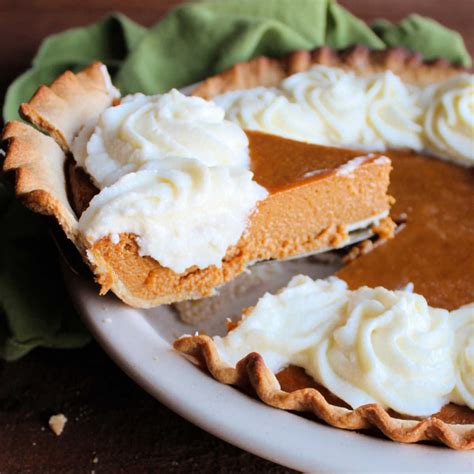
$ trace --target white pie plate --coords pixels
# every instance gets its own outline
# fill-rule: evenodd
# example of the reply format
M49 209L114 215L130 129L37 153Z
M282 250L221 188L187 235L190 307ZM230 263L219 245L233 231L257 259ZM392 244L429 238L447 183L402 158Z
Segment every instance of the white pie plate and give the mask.
M113 296L99 297L97 287L87 279L66 271L66 281L78 309L91 332L107 353L131 378L159 401L194 424L236 446L279 464L304 472L442 472L474 472L474 456L472 452L457 452L443 447L430 445L405 445L359 433L340 430L287 412L269 407L229 386L221 385L172 349L172 341L183 334L195 332L196 327L181 323L170 307L164 306L149 310L141 310L128 307ZM333 271L329 266L312 263L286 262L288 273L304 272L315 276L325 276ZM223 309L213 323L200 326L210 334L222 333L224 329L223 319L235 311L235 307ZM246 293L237 304L243 306L254 303L259 294L266 289L266 284ZM270 287L282 286L282 281L272 281Z

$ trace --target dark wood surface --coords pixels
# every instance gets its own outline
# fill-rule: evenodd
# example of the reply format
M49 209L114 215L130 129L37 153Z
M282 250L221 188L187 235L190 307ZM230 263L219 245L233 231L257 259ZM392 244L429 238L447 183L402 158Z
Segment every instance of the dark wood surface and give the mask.
M92 343L85 350L37 350L21 360L13 363L0 363L0 473L138 472L286 472L290 471L238 449L210 435L174 414L139 388L114 365L96 344ZM27 67L36 49L45 35L70 27L89 23L110 11L120 10L144 25L150 25L180 1L175 0L32 0L0 0L0 98L9 82ZM474 30L471 25L474 12L474 0L339 0L341 4L363 19L370 20L381 17L396 21L413 12L430 16L461 32L470 51L474 51ZM69 420L62 436L56 437L46 426L50 414L64 412Z

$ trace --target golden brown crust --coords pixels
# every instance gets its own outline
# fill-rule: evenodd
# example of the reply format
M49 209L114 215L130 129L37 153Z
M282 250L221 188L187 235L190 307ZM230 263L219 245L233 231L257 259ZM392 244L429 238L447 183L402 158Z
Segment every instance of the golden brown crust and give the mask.
M246 387L251 386L262 401L268 405L285 410L312 413L330 425L347 430L358 430L376 427L392 440L405 443L413 443L425 440L436 440L453 449L466 450L474 448L474 424L460 424L465 420L452 417L457 423L450 423L433 416L419 420L400 418L393 416L378 404L369 404L353 409L333 404L317 388L304 388L289 392L282 390L277 378L266 366L262 357L255 352L249 354L238 362L235 368L227 366L220 358L216 346L210 337L204 335L183 337L175 341L174 348L198 361L202 366L206 367L214 378L224 384Z
M10 121L3 130L2 139L7 141L7 149L5 161L3 167L4 171L14 173L16 195L31 209L36 212L54 217L59 223L66 234L70 239L77 243L78 239L77 219L69 203L67 196L64 169L66 156L53 139L36 130L32 127L17 121Z
M463 70L452 65L446 61L440 60L425 62L420 54L409 51L403 48L390 48L382 50L371 50L364 46L359 45L343 51L336 51L326 46L320 47L312 51L299 50L288 54L280 59L273 59L262 56L257 57L249 61L236 64L231 68L205 80L193 90L192 94L208 99L220 94L233 90L253 88L259 86L277 86L284 78L296 73L306 71L313 65L317 64L351 70L360 75L365 75L390 70L401 77L405 82L422 86L438 82Z
M77 180L68 182L67 157L72 139L76 136L82 126L90 120L95 118L106 108L112 104L116 95L112 86L105 66L100 63L95 63L76 74L68 71L57 78L50 87L41 86L31 100L26 104L22 104L20 112L30 122L48 134L43 134L31 126L17 121L8 122L2 133L2 138L7 144L6 157L2 170L14 174L16 195L34 212L51 216L56 219L69 239L73 241L86 261L85 244L78 231L78 220L69 200L70 183L74 186ZM84 186L87 180L82 180L76 193L89 200L93 195L96 188ZM81 176L80 172L76 170L74 175Z
M108 74L104 66L100 63L95 63L76 74L67 71L58 77L49 87L44 85L40 86L30 101L21 105L20 114L28 121L47 133L56 140L63 150L69 151L72 141L82 127L89 121L97 117L104 109L112 104L114 96L111 92Z

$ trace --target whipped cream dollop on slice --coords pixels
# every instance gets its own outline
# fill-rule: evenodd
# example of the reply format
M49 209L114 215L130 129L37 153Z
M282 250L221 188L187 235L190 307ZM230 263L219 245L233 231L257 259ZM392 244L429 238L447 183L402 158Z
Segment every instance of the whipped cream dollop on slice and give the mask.
M227 119L239 125L244 129L276 134L291 139L323 144L328 142L325 133L325 129L319 116L310 110L297 103L290 102L282 92L274 88L257 87L253 89L247 89L234 91L223 94L214 98L214 102L225 110Z
M218 166L207 167L201 160L185 158L169 158L147 162L139 171L127 174L95 196L79 221L80 230L90 244L109 235L114 243L119 243L119 234L128 233L136 236L140 254L153 257L162 265L180 273L193 266L205 268L211 265L220 266L229 246L237 243L246 228L249 216L259 200L267 196L267 191L252 179L252 172L242 167Z
M113 183L126 174L137 170L146 162L163 159L172 156L192 157L209 166L222 165L248 167L249 162L247 137L241 128L224 118L224 110L213 103L197 97L186 97L175 89L163 95L149 96L138 94L125 97L119 105L106 109L101 115L96 123L86 124L72 145L72 151L78 164L85 168L100 189Z
M456 379L455 389L451 395L451 400L455 403L462 405L466 405L474 410L474 304L468 304L452 312L450 319L454 332L455 337L454 348L454 360Z
M466 165L474 166L474 76L466 73L451 78L440 84L433 86L426 92L427 96L425 100L427 105L424 117L424 129L426 134L428 149L441 157L447 157Z
M262 355L268 367L275 372L290 364L300 366L317 381L354 408L369 403L375 402L404 414L422 416L433 414L448 402L456 380L452 357L453 335L448 311L429 307L423 297L409 291L390 291L383 288L362 288L352 291L348 289L346 283L335 277L315 281L303 275L293 278L287 287L275 295L266 294L238 325L224 337L215 337L214 341L223 360L232 366L250 352L256 351Z

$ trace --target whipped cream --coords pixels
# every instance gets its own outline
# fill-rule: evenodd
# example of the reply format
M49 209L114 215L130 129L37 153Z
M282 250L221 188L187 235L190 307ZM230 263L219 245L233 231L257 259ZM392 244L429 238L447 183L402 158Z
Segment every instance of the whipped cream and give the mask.
M474 165L474 77L466 73L450 78L439 84L423 88L407 84L390 71L361 77L350 71L315 64L309 71L295 74L283 80L279 86L271 88L260 87L255 89L232 92L215 97L214 101L226 110L226 117L245 129L258 130L304 141L326 145L343 146L382 151L388 148L409 148L419 151L424 150L468 166Z
M365 125L366 100L363 80L352 73L346 72L341 69L322 66L315 66L307 72L297 73L282 81L281 88L287 95L291 101L313 111L319 118L321 126L316 132L326 138L322 144L350 145L359 143ZM306 135L307 139L312 136L312 131Z
M267 191L252 179L252 172L242 167L218 166L206 166L201 160L185 158L171 158L149 161L139 171L127 174L95 196L79 221L79 228L89 243L93 243L103 237L110 235L113 242L118 243L120 233L130 233L136 235L140 254L153 257L162 265L180 273L193 266L204 268L213 265L220 267L228 247L238 242L246 227L248 218L258 201L267 195Z
M419 104L419 89L403 83L401 79L390 71L367 78L366 91L367 105L366 118L369 128L375 135L375 142L378 149L391 148L410 148L417 151L423 150L421 118L422 110ZM364 145L370 146L372 137L364 137Z
M319 116L310 110L297 103L290 102L288 98L284 96L282 92L273 88L260 87L252 89L232 91L213 98L214 102L225 110L227 119L239 125L244 129L273 133L287 138L315 143L328 143L324 133L325 129Z
M467 325L472 328L472 305L460 315L453 312L458 329L456 339L458 355L454 363L454 332L448 310L430 308L423 297L409 291L390 291L380 287L373 289L366 287L351 291L343 281L335 277L314 281L304 275L292 278L288 286L275 295L266 294L235 328L224 337L213 338L220 355L231 367L250 352L256 351L262 355L267 366L275 373L290 364L300 366L317 381L354 408L369 403L375 403L408 415L425 416L435 413L450 400L452 392L459 395L459 403L468 404L472 396L472 333L465 335Z
M79 165L83 166L100 189L113 183L128 173L136 171L145 163L174 156L195 158L209 166L217 165L240 166L247 167L249 162L248 149L248 140L244 132L237 126L224 118L224 110L213 103L197 97L186 97L175 89L166 94L153 96L138 94L125 97L119 105L106 109L95 123L86 124L72 145L73 154Z
M468 304L452 312L450 319L454 332L455 337L454 350L454 360L456 379L456 383L455 388L451 395L451 401L461 405L466 405L474 410L474 304Z
M428 98L424 100L428 103L424 116L424 126L429 150L442 157L448 157L462 164L473 166L474 162L474 76L466 73L451 78L440 84L431 87L427 92Z

